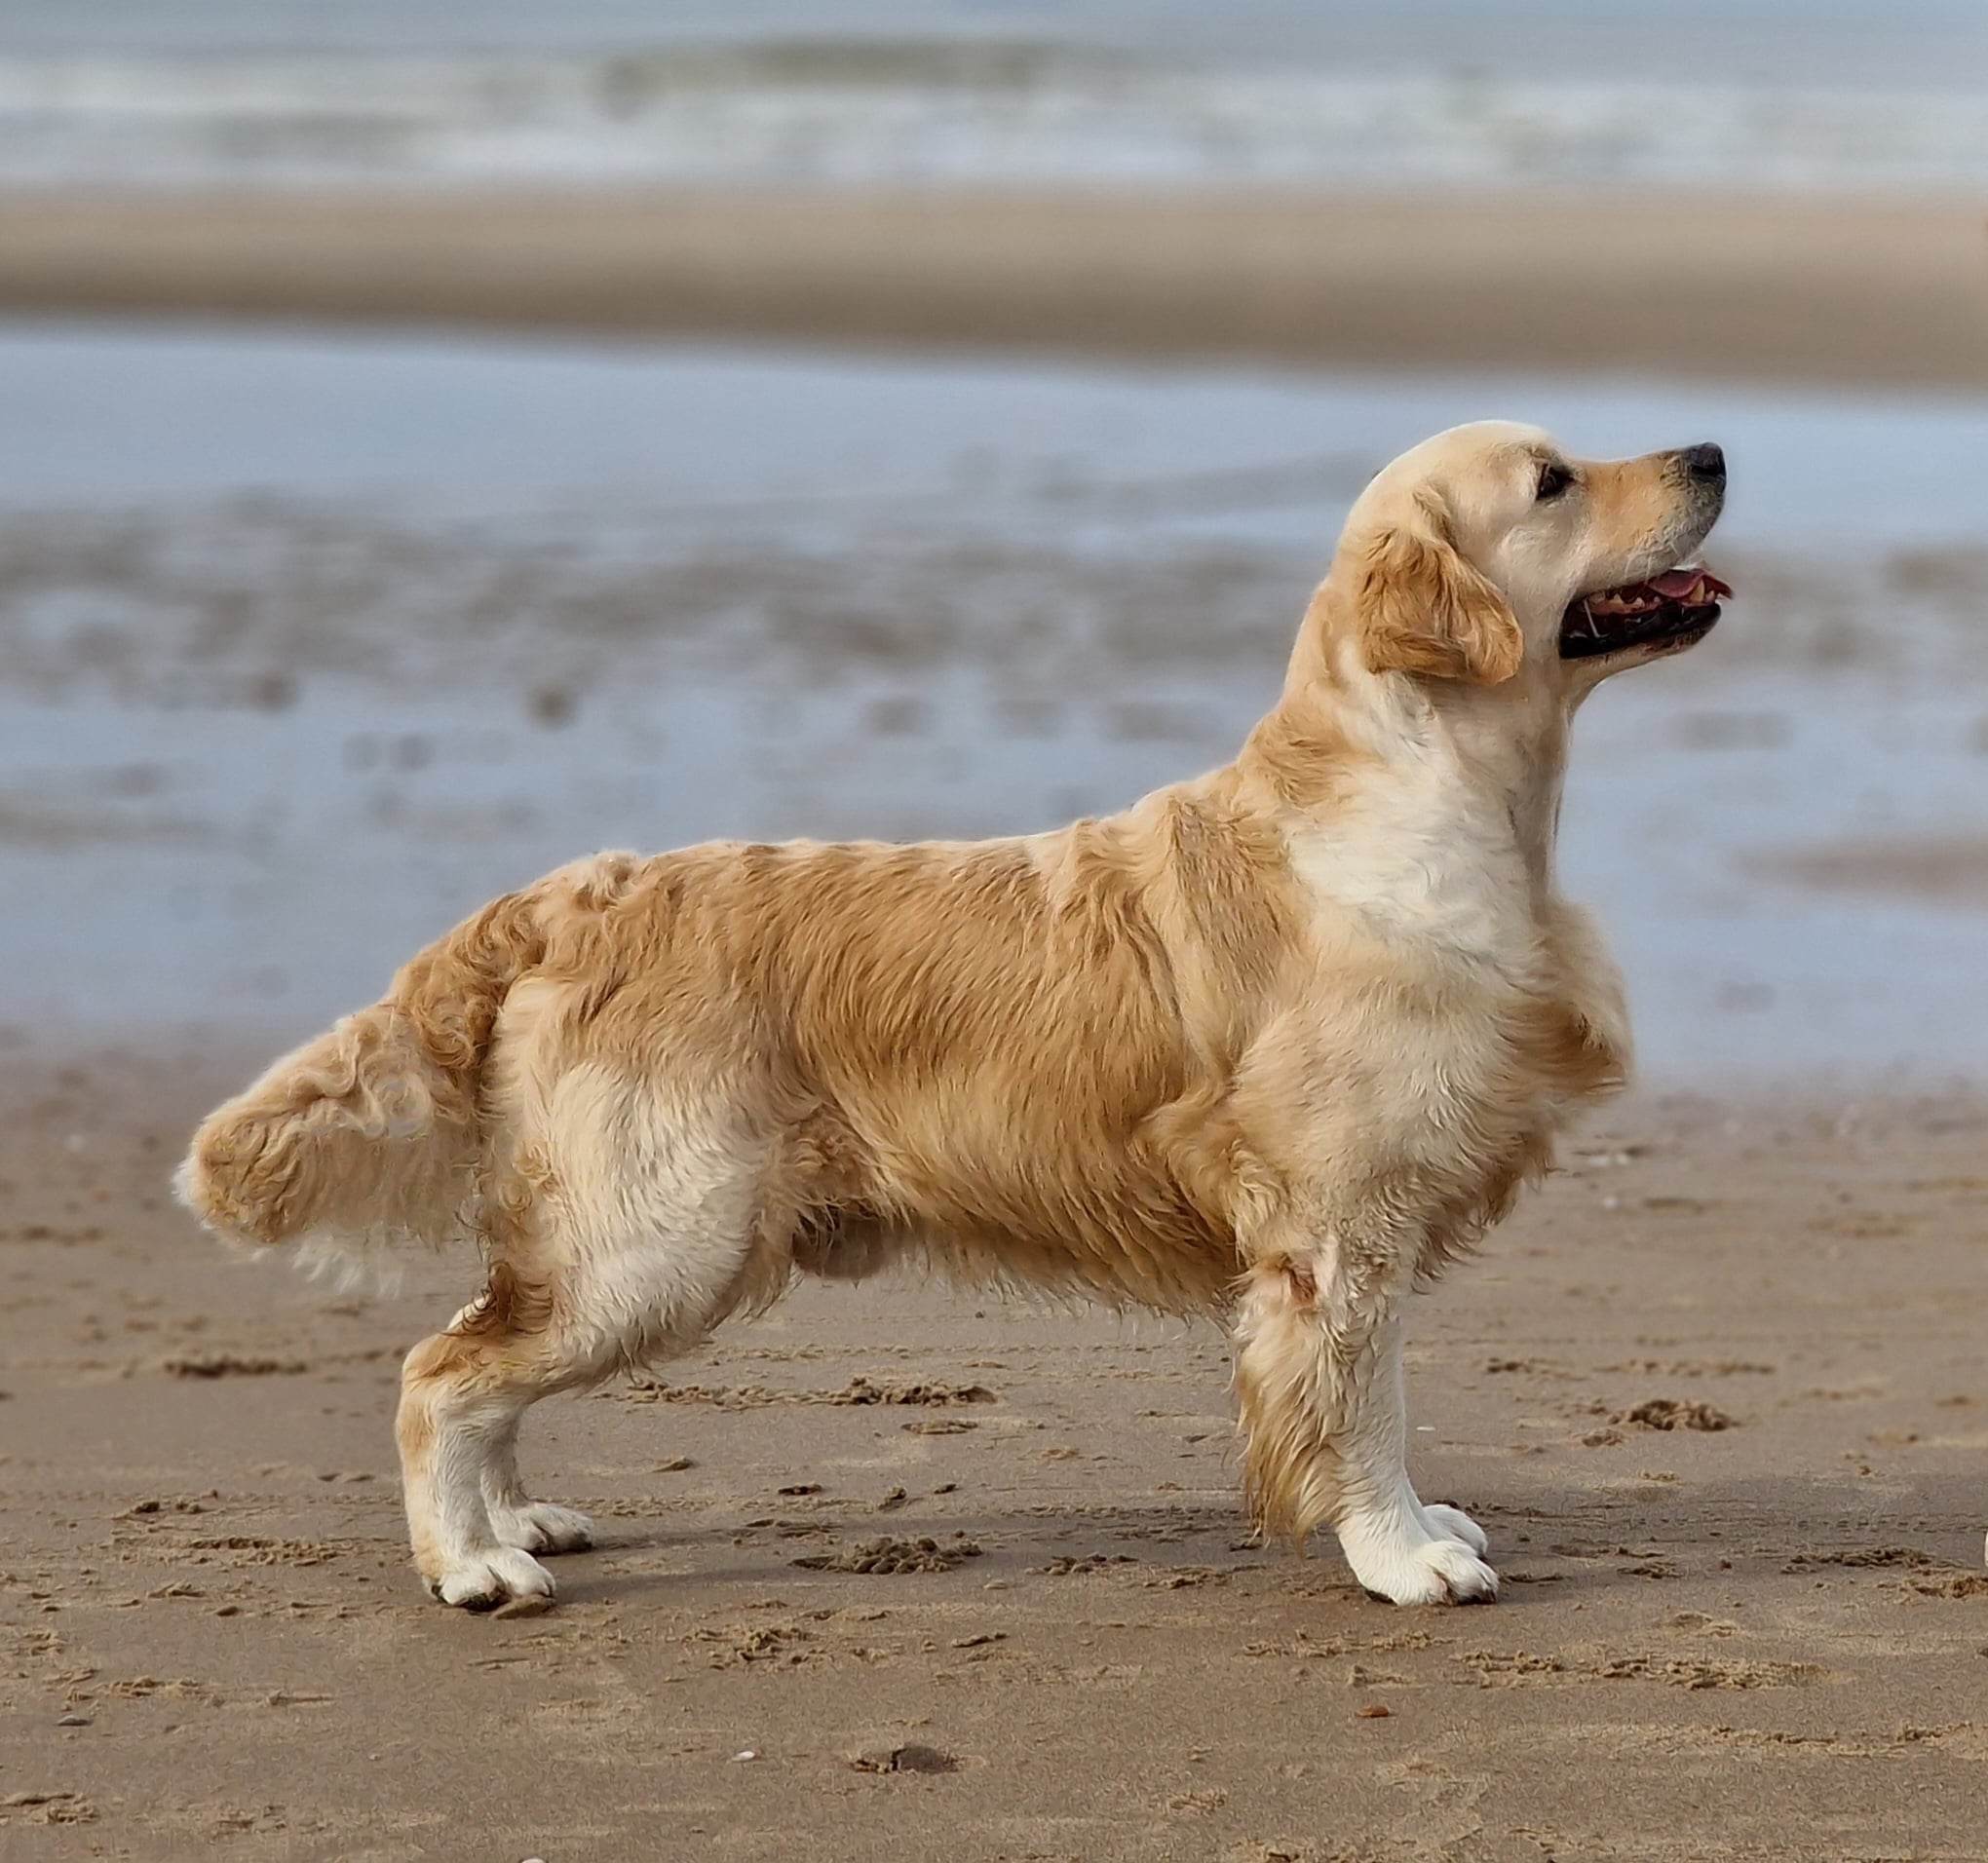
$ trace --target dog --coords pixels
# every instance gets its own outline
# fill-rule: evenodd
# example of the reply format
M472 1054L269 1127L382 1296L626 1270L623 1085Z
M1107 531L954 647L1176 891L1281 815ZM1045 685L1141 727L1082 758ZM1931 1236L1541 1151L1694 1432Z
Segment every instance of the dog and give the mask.
M1709 443L1611 462L1574 459L1539 429L1495 421L1452 429L1395 459L1360 494L1301 625L1281 694L1230 765L1053 832L975 843L706 845L647 857L603 853L498 899L406 964L384 998L286 1057L201 1125L176 1182L184 1201L220 1236L258 1249L474 1241L488 1266L482 1293L405 1358L397 1429L414 1565L435 1598L471 1609L550 1604L555 1583L539 1557L590 1544L585 1516L527 1498L516 1466L516 1436L531 1402L684 1350L731 1314L765 1309L800 1274L853 1280L908 1261L961 1279L1217 1318L1233 1337L1246 1502L1262 1529L1297 1542L1330 1525L1362 1587L1399 1605L1494 1598L1485 1534L1464 1511L1419 1499L1405 1466L1404 1298L1472 1247L1540 1172L1569 1116L1623 1084L1631 1054L1622 981L1592 922L1556 891L1553 851L1572 713L1602 678L1696 645L1732 591L1694 562L1725 501L1725 458Z

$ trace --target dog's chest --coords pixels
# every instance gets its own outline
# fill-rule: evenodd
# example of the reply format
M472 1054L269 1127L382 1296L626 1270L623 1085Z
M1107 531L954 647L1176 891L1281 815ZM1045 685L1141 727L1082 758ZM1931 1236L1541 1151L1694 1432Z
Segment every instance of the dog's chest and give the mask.
M1524 968L1537 946L1526 862L1509 824L1480 807L1433 803L1423 798L1384 796L1323 826L1302 825L1286 834L1291 864L1305 908L1326 937L1350 930L1434 962Z
M1627 1055L1616 972L1596 939L1584 930L1577 952L1554 928L1572 917L1533 877L1535 869L1503 812L1427 802L1421 808L1376 808L1288 837L1291 863L1312 927L1320 984L1318 1056L1328 1078L1343 1072L1387 1084L1381 1095L1404 1127L1469 1129L1523 1145L1545 1140L1576 1104L1620 1083Z

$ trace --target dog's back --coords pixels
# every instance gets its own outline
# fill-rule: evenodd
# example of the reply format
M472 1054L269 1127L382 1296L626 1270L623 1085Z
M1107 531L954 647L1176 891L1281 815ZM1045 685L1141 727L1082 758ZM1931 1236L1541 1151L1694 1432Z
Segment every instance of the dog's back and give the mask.
M967 1277L1025 1282L1183 1312L1219 1307L1236 1271L1218 1100L1250 1035L1250 975L1268 989L1290 934L1275 911L1280 852L1251 838L1220 795L1165 791L1133 814L1027 839L967 844L713 844L644 859L615 854L577 863L485 909L406 966L384 1000L284 1059L203 1124L179 1180L185 1199L219 1233L259 1245L369 1246L472 1235L502 1255L542 1190L604 1248L647 1245L638 1224L610 1243L610 1212L634 1208L646 1178L696 1173L701 1151L737 1159L763 1248L818 1274L860 1274L905 1250Z

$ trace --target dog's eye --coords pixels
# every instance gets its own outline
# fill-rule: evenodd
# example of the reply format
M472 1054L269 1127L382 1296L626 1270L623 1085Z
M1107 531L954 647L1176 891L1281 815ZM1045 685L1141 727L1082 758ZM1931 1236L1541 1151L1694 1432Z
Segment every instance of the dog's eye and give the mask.
M1547 462L1541 466L1537 486L1537 498L1541 503L1555 499L1565 492L1573 482L1573 475L1566 467L1554 462Z

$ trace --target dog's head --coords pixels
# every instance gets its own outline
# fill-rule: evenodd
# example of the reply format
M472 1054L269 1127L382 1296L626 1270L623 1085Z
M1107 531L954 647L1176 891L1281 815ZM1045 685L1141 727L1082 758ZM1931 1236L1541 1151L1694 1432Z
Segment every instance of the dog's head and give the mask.
M1717 445L1700 444L1619 461L1577 460L1537 428L1486 421L1453 429L1409 450L1377 475L1353 509L1327 587L1337 590L1339 625L1367 669L1489 686L1512 682L1574 702L1608 674L1691 647L1710 631L1729 588L1694 563L1723 506L1727 469Z

